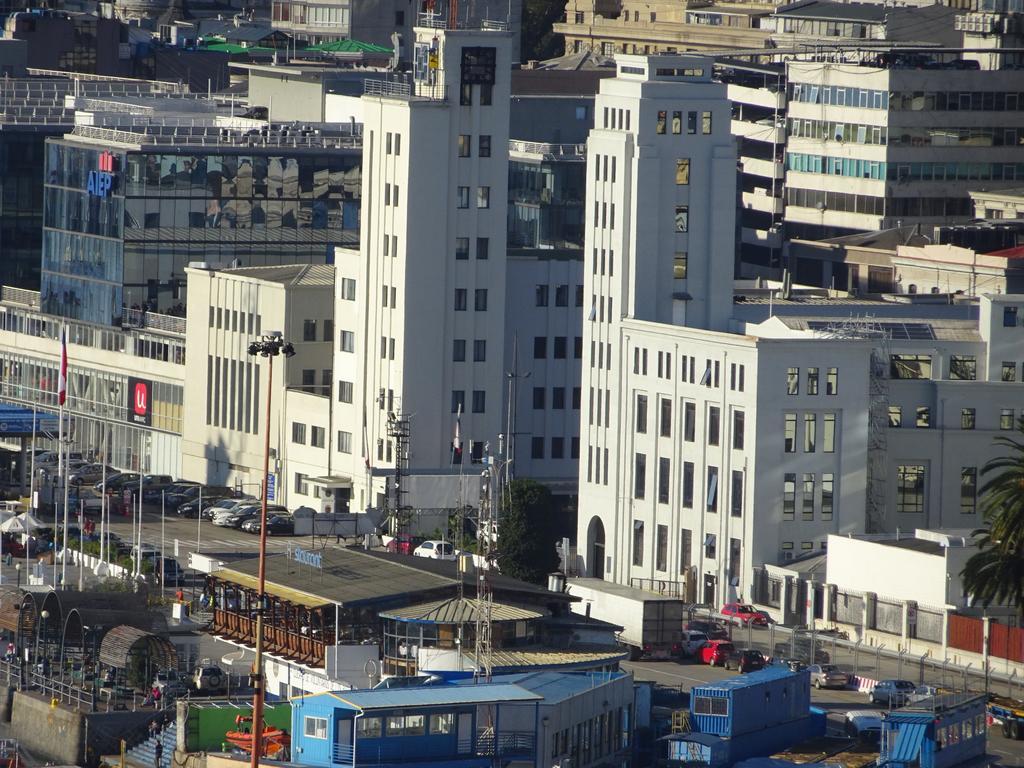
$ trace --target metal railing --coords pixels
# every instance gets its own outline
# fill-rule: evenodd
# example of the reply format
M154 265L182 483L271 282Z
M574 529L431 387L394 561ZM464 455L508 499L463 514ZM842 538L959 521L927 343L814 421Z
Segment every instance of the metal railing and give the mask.
M416 81L400 80L386 80L366 79L364 83L364 95L378 96L392 98L410 99L414 98L438 101L445 101L447 97L447 87L442 84L434 84Z
M547 159L580 160L586 160L586 144L557 144L516 140L509 140L508 144L509 152L514 153L542 155Z
M92 691L67 682L44 675L36 671L31 671L28 676L29 687L37 689L45 695L62 703L74 706L78 710L96 711L96 697Z
M0 286L0 301L20 304L37 309L40 307L40 293L36 291L8 286Z
M634 577L630 579L630 587L665 596L684 598L686 594L686 582Z
M142 328L184 335L186 330L186 318L173 315L169 315L124 307L122 311L122 324L129 327Z
M490 730L478 732L476 750L477 755L496 756L533 752L535 743L535 733L527 731L516 731L504 732L496 734Z
M109 143L136 146L140 146L149 142L148 134L82 125L75 125L71 135L82 138L93 139Z
M347 765L354 765L355 759L355 752L352 745L346 744L334 743L332 747L332 762L336 764Z
M54 77L67 80L73 80L129 83L147 86L150 91L187 94L189 90L187 84L180 82L149 80L143 80L135 78L128 78L69 71L28 67L27 71L29 75L43 77Z

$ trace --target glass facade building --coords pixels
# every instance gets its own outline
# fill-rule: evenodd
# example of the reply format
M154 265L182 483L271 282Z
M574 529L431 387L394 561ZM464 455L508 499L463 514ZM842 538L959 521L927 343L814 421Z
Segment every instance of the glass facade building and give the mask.
M43 207L43 184L44 144L47 134L56 135L62 132L62 128L34 125L9 125L0 126L0 223L0 252L2 259L0 266L0 280L4 285L33 290L39 290Z
M119 324L125 307L144 307L165 313L184 308L185 267L191 262L248 266L329 262L335 246L358 247L362 152L357 141L346 147L251 146L247 143L211 142L196 146L186 144L125 149L75 141L74 136L47 141L46 156L41 300L43 312L99 324ZM109 191L90 189L90 175L104 163L113 177Z
M579 251L582 255L586 164L584 155L575 155L565 159L553 159L538 153L536 161L519 156L509 162L508 223L508 245L510 249L549 249Z

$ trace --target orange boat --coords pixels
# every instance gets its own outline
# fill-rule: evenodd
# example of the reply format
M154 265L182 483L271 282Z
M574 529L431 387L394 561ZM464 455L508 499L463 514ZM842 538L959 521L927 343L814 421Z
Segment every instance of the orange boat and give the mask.
M264 757L273 758L286 756L290 745L290 735L285 731L277 727L268 725L264 722L262 737L263 747L261 751ZM252 716L237 715L235 719L236 730L226 732L225 737L226 741L243 751L250 754L253 749Z

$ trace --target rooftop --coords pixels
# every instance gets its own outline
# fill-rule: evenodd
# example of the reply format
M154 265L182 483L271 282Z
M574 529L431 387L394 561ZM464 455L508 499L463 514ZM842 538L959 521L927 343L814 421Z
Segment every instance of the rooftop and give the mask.
M828 0L800 0L802 1L778 7L773 15L801 18L807 18L884 24L889 9L886 5L871 3L848 3L832 2Z
M499 682L491 682L467 686L445 685L425 685L420 687L382 688L366 690L332 692L308 695L300 698L314 698L318 696L330 696L348 708L364 711L403 708L429 707L449 705L540 701L542 696L516 684Z
M708 690L727 691L750 688L766 681L785 679L795 677L800 674L791 670L788 666L780 665L772 665L760 670L743 675L695 686L691 695L700 695L699 691Z
M619 672L608 673L604 672L566 673L551 671L536 672L496 676L493 683L510 684L542 696L545 704L551 704L559 702L617 679L624 677L625 673ZM470 678L454 682L465 689L474 683Z
M500 669L508 668L541 667L571 667L585 664L590 666L596 663L610 663L625 659L628 654L626 650L618 647L578 645L565 649L545 647L524 647L493 650L490 657L492 667ZM477 663L474 650L467 649L463 652L470 664Z
M448 599L399 608L380 613L381 617L408 623L441 624L465 624L474 622L483 615L483 604L475 598L461 598L456 597ZM545 616L543 612L503 603L493 603L491 607L491 619L497 622L533 620Z
M940 319L909 322L901 318L871 317L864 319L866 334L876 331L884 332L889 339L897 341L930 341L934 340L975 342L982 341L976 322L972 320ZM840 334L849 329L843 318L814 318L784 316L779 319L790 329L817 332L827 336Z
M333 287L335 278L335 270L333 265L327 264L295 264L289 265L243 267L220 270L226 275L252 278L270 282L275 282L290 287Z
M946 549L940 543L923 539L909 538L882 540L878 542L883 545L917 552L930 555L942 555Z

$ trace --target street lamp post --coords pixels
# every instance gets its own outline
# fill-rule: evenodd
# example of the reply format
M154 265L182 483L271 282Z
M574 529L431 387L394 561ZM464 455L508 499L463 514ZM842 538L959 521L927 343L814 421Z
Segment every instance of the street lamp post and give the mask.
M252 666L251 683L254 689L252 731L251 768L257 768L262 753L263 717L265 690L263 668L263 615L265 596L265 578L269 473L273 363L274 358L279 355L290 357L295 354L292 344L285 341L281 333L273 331L248 344L248 355L267 358L267 390L263 474L263 490L261 504L258 572L255 658Z
M37 657L37 663L40 667L39 672L45 676L48 669L47 656L47 640L46 627L49 616L49 611L44 609L40 612L41 624L40 636L42 647L42 662Z

